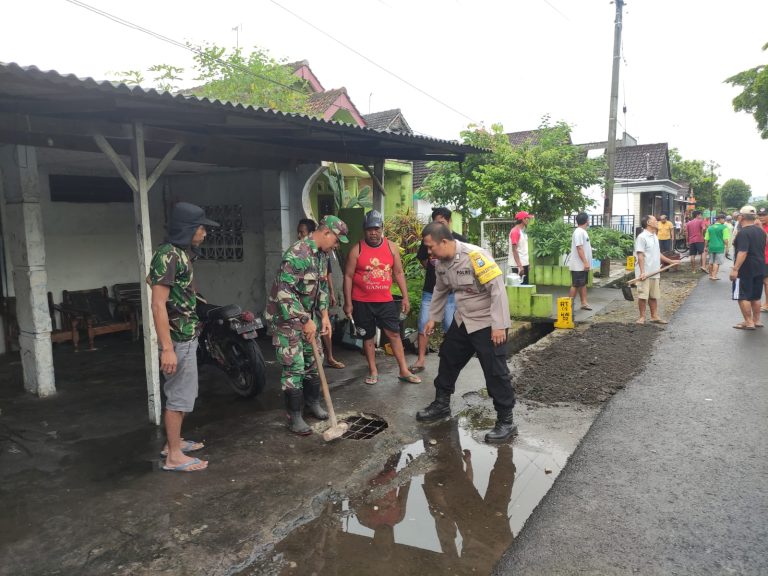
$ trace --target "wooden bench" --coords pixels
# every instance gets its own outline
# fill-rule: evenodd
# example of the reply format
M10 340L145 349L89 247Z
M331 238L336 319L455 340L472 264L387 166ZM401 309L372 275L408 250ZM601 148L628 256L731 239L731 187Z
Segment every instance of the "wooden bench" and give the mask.
M137 324L135 308L119 302L109 297L107 287L102 288L62 292L62 302L58 307L62 313L62 317L71 323L77 319L79 326L86 328L88 334L89 348L94 351L94 338L99 335L127 331L135 338L137 334Z
M135 325L134 339L138 341L139 335L139 327L142 321L141 284L137 282L123 283L114 284L112 288L114 297L119 311L124 314L133 314L136 322Z

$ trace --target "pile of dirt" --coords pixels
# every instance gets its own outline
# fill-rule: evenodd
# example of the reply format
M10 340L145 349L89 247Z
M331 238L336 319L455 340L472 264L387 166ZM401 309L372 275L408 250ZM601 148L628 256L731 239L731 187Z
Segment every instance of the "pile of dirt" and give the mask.
M644 361L660 332L656 326L614 323L594 323L584 330L575 330L561 335L553 345L528 349L519 360L521 369L513 371L513 382L517 396L522 400L548 404L575 402L592 405L604 402L624 386L644 365Z

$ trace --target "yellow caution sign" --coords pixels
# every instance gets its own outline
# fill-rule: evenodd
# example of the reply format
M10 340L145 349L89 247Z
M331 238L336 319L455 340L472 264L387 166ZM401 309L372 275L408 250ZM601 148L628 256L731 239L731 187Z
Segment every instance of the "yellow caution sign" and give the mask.
M557 298L557 319L554 324L554 328L565 329L573 329L574 327L572 305L572 301L570 297Z
M626 264L626 268L624 268L628 271L634 270L635 266L635 256L631 255L632 256L627 256Z

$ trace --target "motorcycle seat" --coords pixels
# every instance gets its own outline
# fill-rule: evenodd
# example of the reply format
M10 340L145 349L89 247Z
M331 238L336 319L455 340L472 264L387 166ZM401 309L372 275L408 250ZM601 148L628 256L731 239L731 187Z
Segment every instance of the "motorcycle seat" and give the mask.
M238 316L242 313L242 309L236 304L206 308L203 314L203 319L206 320L213 321L221 319L224 320Z

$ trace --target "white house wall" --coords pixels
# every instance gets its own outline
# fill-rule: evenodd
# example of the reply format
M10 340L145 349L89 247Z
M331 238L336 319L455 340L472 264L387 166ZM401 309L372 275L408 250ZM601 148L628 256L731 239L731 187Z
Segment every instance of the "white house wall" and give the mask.
M263 206L263 193L277 194L277 189L272 186L272 179L263 177L264 172L236 172L212 174L169 177L166 190L169 205L179 201L185 201L204 206L213 205L241 205L243 220L243 262L218 262L199 260L195 263L196 284L198 289L211 303L220 304L237 303L245 309L262 310L265 304L264 286L265 272ZM155 246L164 240L165 230L162 192L155 189L151 195L152 233Z

